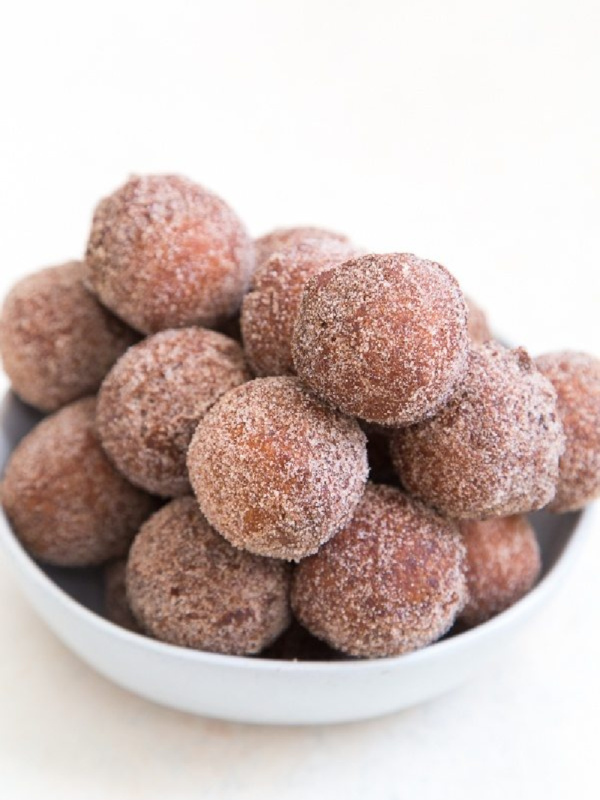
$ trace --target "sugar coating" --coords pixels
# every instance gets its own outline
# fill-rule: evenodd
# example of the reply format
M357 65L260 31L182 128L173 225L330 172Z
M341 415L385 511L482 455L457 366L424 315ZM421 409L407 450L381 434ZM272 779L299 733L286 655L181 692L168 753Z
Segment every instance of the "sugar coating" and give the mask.
M116 467L136 485L161 496L175 496L191 493L186 464L187 450L198 421L222 394L250 378L240 345L229 338L214 331L195 327L157 333L129 350L117 363L103 382L98 400L97 425L103 446Z
M301 226L297 227L281 228L272 231L255 240L254 245L256 267L258 268L271 256L277 252L282 252L299 245L308 244L318 247L322 245L343 248L350 245L349 238L340 233L326 229L310 226Z
M310 278L304 291L293 337L293 359L299 377L315 393L343 411L368 421L390 426L407 425L430 416L447 402L464 376L467 364L467 309L458 283L441 265L407 254L365 255Z
M469 627L480 624L508 608L519 600L533 587L541 572L541 559L539 546L533 529L524 516L517 515L481 521L463 520L459 525L466 552L466 573L468 592L468 601L459 615L459 620Z
M559 458L564 448L564 432L557 413L556 394L551 384L539 371L524 349L509 350L494 342L472 347L469 359L469 369L460 391L438 415L427 421L394 433L391 446L392 458L403 484L409 492L447 516L455 518L479 518L524 513L543 507L553 498L558 477Z
M70 404L44 420L25 437L13 452L1 486L1 500L16 535L33 556L51 564L74 567L95 565L124 554L138 528L157 506L156 499L132 485L115 470L102 449L95 430L95 398L86 398Z
M580 509L600 495L600 360L588 354L577 352L559 352L542 355L535 360L541 372L551 381L558 395L558 412L565 431L566 445L560 461L559 476L556 494L549 507L553 512L564 512Z
M142 629L131 611L126 594L126 558L120 558L106 564L103 573L104 595L104 611L107 618L115 624L137 633L141 633Z
M304 288L309 278L358 255L357 249L347 239L319 237L312 239L307 235L298 242L288 244L275 252L258 267L254 275L250 293L245 296L242 306L241 323L245 351L253 371L259 376L294 374L294 368L291 347L294 327Z
M128 559L126 579L128 600L135 616L145 630L163 641L192 648L228 654L251 654L260 652L283 632L290 622L289 599L290 568L284 562L258 557L234 548L211 528L192 497L183 497L171 501L146 522L134 542Z
M137 334L102 306L83 286L84 267L81 262L74 261L37 271L19 281L5 298L0 319L0 351L4 368L16 393L26 402L44 412L54 411L72 401L96 391L107 372L121 354L140 338Z
M294 377L272 377L253 380L224 395L201 421L191 443L188 458L190 480L203 512L211 524L235 546L262 555L297 561L314 552L350 519L362 495L368 472L365 436L356 422L331 409L307 393Z
M123 187L100 202L95 211L86 256L88 284L104 304L133 327L146 335L164 329L200 325L214 327L235 313L246 290L254 264L253 244L239 219L223 200L195 183L176 175L133 176Z
M468 313L468 332L471 342L478 344L482 344L494 337L491 330L485 313L482 308L475 303L471 298L465 297Z
M301 562L294 574L291 599L295 616L314 635L347 654L362 657L394 656L420 648L436 640L450 628L466 600L466 585L463 571L464 547L455 524L440 517L393 487L369 484L351 522L315 555Z

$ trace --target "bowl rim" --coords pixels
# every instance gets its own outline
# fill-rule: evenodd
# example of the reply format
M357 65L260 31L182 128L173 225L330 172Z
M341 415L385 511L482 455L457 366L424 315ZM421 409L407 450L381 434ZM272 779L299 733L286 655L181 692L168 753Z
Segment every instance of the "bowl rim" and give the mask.
M55 601L79 618L82 623L91 625L104 634L120 639L124 644L163 656L182 659L200 664L262 672L323 673L391 670L399 666L416 666L423 661L455 652L479 639L488 638L498 632L509 627L521 616L526 616L545 600L560 583L581 551L594 523L600 504L592 503L582 511L569 539L557 560L543 577L528 594L508 609L483 624L415 651L396 656L367 659L354 659L335 661L302 661L271 659L258 656L227 655L192 649L160 641L126 629L99 615L74 599L49 577L27 552L17 538L3 508L0 517L0 543L18 569L43 592L50 595Z

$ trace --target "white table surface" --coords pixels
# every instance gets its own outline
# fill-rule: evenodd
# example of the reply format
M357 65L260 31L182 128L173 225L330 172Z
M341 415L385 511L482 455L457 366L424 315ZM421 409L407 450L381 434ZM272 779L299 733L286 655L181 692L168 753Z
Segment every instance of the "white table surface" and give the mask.
M367 248L411 251L446 263L506 337L537 352L564 347L600 352L600 105L598 101L600 6L595 2L398 2L135 2L12 4L0 29L2 139L0 147L0 295L24 272L81 254L94 202L133 172L181 171L225 195L256 235L276 225L313 222L346 231ZM0 796L16 800L143 800L203 797L209 799L382 798L597 798L600 794L597 754L600 711L600 538L592 536L570 579L545 612L486 673L466 687L430 704L378 721L330 728L260 729L197 719L156 707L108 684L71 655L44 627L25 603L0 557Z

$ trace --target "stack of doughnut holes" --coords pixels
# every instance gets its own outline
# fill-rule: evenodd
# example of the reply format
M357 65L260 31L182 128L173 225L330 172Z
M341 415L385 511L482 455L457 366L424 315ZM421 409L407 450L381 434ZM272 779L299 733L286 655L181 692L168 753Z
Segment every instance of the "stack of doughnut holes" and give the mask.
M17 537L35 560L67 568L98 567L104 569L106 617L128 630L176 645L224 654L319 660L397 656L427 646L445 635L479 625L509 608L534 586L541 572L540 548L527 514L543 507L554 513L577 511L600 495L600 360L584 353L558 352L532 358L524 348L510 349L494 339L483 311L463 293L452 273L436 262L406 253L372 253L340 233L314 227L281 228L253 241L235 212L218 196L180 175L135 176L97 205L83 258L39 271L18 282L5 299L0 320L0 354L15 395L45 415L14 449L0 486L2 504Z

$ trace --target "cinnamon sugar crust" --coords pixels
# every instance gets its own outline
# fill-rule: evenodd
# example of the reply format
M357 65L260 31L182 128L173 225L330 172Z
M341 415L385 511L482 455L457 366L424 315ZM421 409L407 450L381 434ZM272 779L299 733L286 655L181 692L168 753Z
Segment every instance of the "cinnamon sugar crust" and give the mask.
M541 559L539 546L533 529L524 516L517 515L483 521L463 520L459 525L466 552L466 573L468 592L468 601L459 616L460 621L469 627L480 624L508 608L522 598L533 587L541 572Z
M141 524L157 508L158 500L129 483L111 464L100 445L95 428L95 398L85 398L69 405L43 420L20 443L11 456L0 490L2 503L16 535L35 558L60 566L92 566L123 555Z
M307 234L296 242L289 241L260 264L254 275L251 290L245 297L242 305L241 324L245 351L254 373L259 376L294 374L292 351L292 340L294 327L305 285L310 278L357 255L358 251L349 241L339 237L325 237L309 238Z
M467 364L467 312L465 302L457 282L444 267L409 254L363 255L309 279L304 292L295 327L292 350L295 368L302 381L319 396L344 412L368 421L390 426L408 425L430 416L448 401L464 376Z
M290 622L289 597L290 567L283 562L264 558L236 549L211 528L192 497L183 497L171 501L146 522L133 543L127 565L126 582L128 600L135 616L144 629L161 640L182 646L226 654L257 654L270 644L286 629Z
M298 560L314 552L350 519L362 495L368 472L365 435L355 421L326 406L306 392L294 377L272 377L253 380L224 395L201 421L192 440L188 457L190 480L203 512L211 524L234 545L257 554L291 560Z
M399 655L430 644L449 630L466 600L466 584L463 570L464 548L455 523L442 518L393 487L369 484L352 520L315 555L302 561L295 571L292 588L292 605L295 616L311 633L342 652L359 657L378 657Z
M222 323L239 308L254 266L253 244L239 219L221 198L183 177L174 175L132 176L121 188L99 202L95 211L86 253L87 283L104 305L145 335L166 329L199 325L214 327Z
M452 518L481 518L523 513L545 506L555 495L559 461L565 442L562 425L558 416L556 391L539 370L524 349L508 350L496 342L472 347L469 360L469 369L461 390L439 414L430 420L394 433L391 446L392 458L403 484L413 495Z
M255 260L257 269L261 267L263 263L275 253L281 253L297 246L307 245L317 249L321 246L330 247L347 248L351 247L351 243L347 236L337 232L313 226L297 226L299 227L278 228L260 237L254 241Z
M98 401L98 430L104 448L116 467L136 485L161 496L175 496L191 493L186 464L187 449L199 420L221 395L250 378L241 348L236 342L220 333L201 328L161 331L130 349L117 363L103 382Z
M84 268L81 262L74 261L44 269L23 278L14 286L5 299L0 318L0 351L4 368L16 393L26 402L42 411L51 412L81 397L95 393L106 374L118 358L139 339L139 335L103 307L83 285Z

